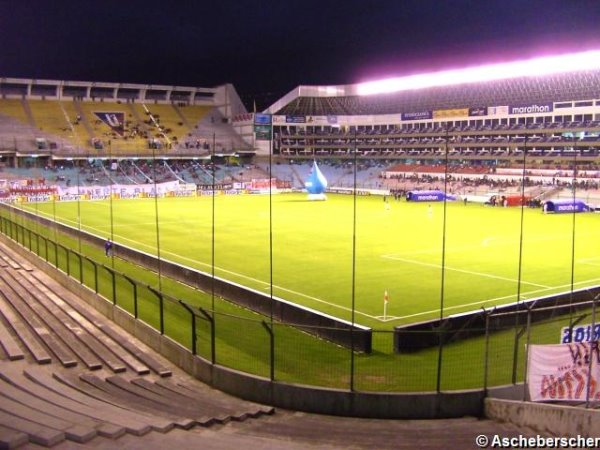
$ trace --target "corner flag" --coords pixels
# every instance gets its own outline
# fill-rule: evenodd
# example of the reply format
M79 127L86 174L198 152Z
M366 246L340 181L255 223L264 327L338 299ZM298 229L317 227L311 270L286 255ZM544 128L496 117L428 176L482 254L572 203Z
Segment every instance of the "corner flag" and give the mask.
M385 290L384 293L384 307L383 316L383 320L386 320L387 316L387 307L389 298L387 290Z

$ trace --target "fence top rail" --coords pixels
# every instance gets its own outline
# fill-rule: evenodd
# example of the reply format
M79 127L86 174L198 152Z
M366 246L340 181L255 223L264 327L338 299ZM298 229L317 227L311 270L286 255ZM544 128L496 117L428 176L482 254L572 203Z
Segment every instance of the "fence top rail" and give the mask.
M596 303L600 300L600 294L594 297L594 299L581 302L571 303L559 305L541 307L533 309L524 309L513 311L501 312L487 311L492 319L494 317L508 316L522 314L527 314L531 310L538 312L539 311L549 311L558 309L562 309L571 307L590 306Z

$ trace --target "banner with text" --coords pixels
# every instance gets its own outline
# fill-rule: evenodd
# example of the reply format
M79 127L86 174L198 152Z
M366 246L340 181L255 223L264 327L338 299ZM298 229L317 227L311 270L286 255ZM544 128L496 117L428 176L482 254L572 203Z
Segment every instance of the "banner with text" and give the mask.
M306 119L306 123L308 124L319 125L333 125L337 124L337 116L333 115L328 115L330 116L307 116Z
M544 113L553 112L553 103L542 103L538 104L516 105L509 106L509 114L513 115L516 114L525 114Z
M491 107L488 107L487 110L489 116L503 116L508 115L509 107L507 106L495 106Z
M306 117L304 116L288 116L290 115L286 116L286 123L305 123L306 121Z
M527 378L530 397L531 401L586 401L588 393L588 379L589 381L589 400L600 400L600 366L598 342L587 342L550 345L530 345L529 349ZM591 366L591 376L589 371Z
M468 109L468 115L471 116L484 116L488 115L488 108L486 107L472 107Z
M406 121L417 120L421 120L432 119L432 111L421 111L419 112L413 112L401 113L401 120Z
M570 327L563 327L561 331L561 343L584 342L595 341L600 340L600 324L594 324L593 328L591 324L584 324L582 325L577 325Z
M454 117L465 117L469 115L469 108L463 108L459 109L455 108L456 109L451 109L433 110L433 118L438 119Z
M255 113L254 116L254 124L259 125L270 125L272 122L272 116L269 114Z

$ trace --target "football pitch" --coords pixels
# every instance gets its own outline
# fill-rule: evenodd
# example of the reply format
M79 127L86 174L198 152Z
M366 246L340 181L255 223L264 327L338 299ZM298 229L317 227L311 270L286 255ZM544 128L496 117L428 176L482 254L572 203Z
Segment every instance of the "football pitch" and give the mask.
M332 194L323 202L309 202L304 194L278 194L270 197L266 195L215 196L150 199L39 203L23 205L29 211L138 249L221 277L274 295L347 320L351 320L353 307L355 322L378 329L509 303L598 284L600 280L600 241L598 237L599 215L590 213L546 215L537 209L504 208L462 203L412 203L390 199L387 206L381 197L356 197L356 208L353 196ZM384 314L384 292L389 300Z

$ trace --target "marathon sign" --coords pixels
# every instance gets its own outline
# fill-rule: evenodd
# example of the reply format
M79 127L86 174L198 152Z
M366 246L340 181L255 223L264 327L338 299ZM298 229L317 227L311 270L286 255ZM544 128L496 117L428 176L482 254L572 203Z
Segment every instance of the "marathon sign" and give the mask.
M446 194L439 190L422 190L420 191L416 190L407 192L406 197L406 201L421 202L440 202L446 200L450 201L454 201L458 198L454 195Z
M600 340L600 324L594 324L592 333L592 324L587 324L585 325L579 325L571 327L563 327L561 331L561 344L587 342Z
M477 117L478 116L487 116L488 114L488 108L486 107L470 107L468 111L468 115Z
M509 114L513 115L516 114L527 114L544 113L553 112L553 103L536 103L536 104L509 106Z
M583 201L578 199L558 199L554 200L549 200L545 202L544 207L544 211L550 213L565 213L584 212L591 211L592 208Z
M401 113L401 120L405 121L420 120L432 119L433 115L432 111L422 111L420 112L415 112Z

